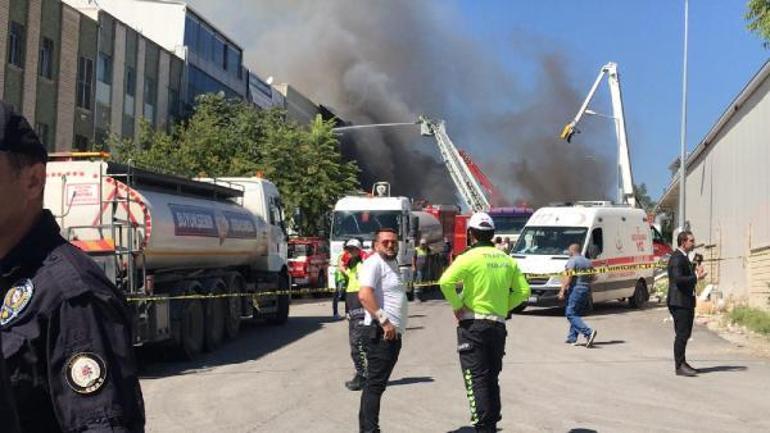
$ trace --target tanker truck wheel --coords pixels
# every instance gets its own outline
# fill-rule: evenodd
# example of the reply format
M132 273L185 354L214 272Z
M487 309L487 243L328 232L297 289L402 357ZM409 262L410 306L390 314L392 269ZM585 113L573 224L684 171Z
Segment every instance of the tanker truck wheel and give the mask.
M227 298L209 298L204 301L205 328L204 332L205 338L205 351L212 351L219 347L223 342L225 331L225 325L227 313ZM208 294L219 295L226 292L226 287L224 281L220 279L214 279L204 282L204 293Z
M224 329L226 339L233 339L237 337L240 328L242 315L241 298L233 296L226 298L225 324ZM244 287L243 280L238 274L234 274L228 278L227 293L233 294L242 293Z
M203 305L200 299L185 299L176 301L178 310L179 326L179 338L178 343L181 354L185 359L193 359L203 351L205 338L204 331L204 322L205 318ZM201 285L197 282L192 282L181 294L191 294L200 293Z
M286 293L289 289L289 280L286 274L282 273L279 277L279 285L278 290L285 294L278 295L276 300L277 304L277 311L268 320L269 323L275 325L281 325L287 322L289 314L290 294Z

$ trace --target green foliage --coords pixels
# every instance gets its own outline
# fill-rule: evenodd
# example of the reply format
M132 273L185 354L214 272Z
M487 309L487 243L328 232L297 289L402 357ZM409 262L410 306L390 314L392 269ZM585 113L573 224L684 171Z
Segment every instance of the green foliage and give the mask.
M651 198L649 194L645 182L638 185L634 184L634 193L637 200L639 206L646 211L649 212L653 210L657 203Z
M749 329L755 332L766 335L770 335L770 312L744 306L737 306L729 313L729 319L734 323L745 326Z
M137 143L112 137L108 143L115 160L125 162L131 158L137 166L187 177L249 177L259 172L278 186L288 216L299 210L302 217L292 223L293 229L301 235L313 235L325 231L328 224L328 215L336 200L359 187L357 177L359 170L354 161L344 161L340 152L338 139L332 130L333 124L318 117L309 126L301 126L285 120L285 113L279 109L257 110L243 102L230 100L214 95L206 95L198 98L194 113L189 120L179 125L170 133L154 130L147 124L142 125Z
M747 4L747 10L744 18L747 20L747 28L752 32L759 35L765 41L763 44L765 48L770 48L770 0L749 0Z

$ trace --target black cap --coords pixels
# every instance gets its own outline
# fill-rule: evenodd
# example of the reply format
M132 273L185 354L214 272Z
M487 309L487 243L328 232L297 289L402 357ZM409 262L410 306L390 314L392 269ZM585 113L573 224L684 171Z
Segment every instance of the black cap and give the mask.
M10 152L27 155L38 161L45 163L47 160L47 150L38 137L25 118L17 113L8 105L0 101L0 151Z

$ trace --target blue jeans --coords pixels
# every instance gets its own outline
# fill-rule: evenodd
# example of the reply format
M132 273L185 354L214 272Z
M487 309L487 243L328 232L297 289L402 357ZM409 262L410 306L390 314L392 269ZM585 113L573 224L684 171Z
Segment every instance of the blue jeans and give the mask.
M588 296L590 296L590 288L582 286L575 286L570 291L565 312L566 317L570 324L569 334L566 341L572 342L576 341L579 333L588 338L593 330L585 324L580 315L586 307L588 302Z

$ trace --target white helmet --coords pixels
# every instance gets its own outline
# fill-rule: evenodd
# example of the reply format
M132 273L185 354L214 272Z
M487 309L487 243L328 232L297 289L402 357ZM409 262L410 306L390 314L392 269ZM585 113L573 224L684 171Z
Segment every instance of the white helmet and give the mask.
M488 214L484 212L475 212L471 217L468 222L468 227L473 229L485 231L490 230L495 230L494 222Z
M358 239L354 238L347 240L344 245L344 248L355 248L362 249L362 247L361 243Z

